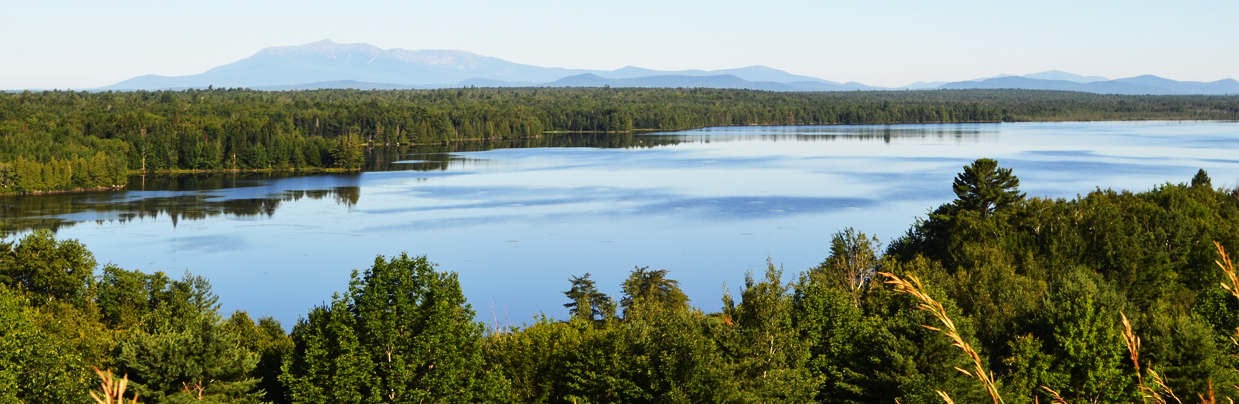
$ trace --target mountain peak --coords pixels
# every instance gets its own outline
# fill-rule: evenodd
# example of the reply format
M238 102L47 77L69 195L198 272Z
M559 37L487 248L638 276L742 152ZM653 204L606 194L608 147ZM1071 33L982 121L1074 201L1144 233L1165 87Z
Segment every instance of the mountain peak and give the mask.
M307 56L317 56L334 57L338 55L357 53L364 55L373 56L383 52L383 50L373 45L363 43L341 44L328 39L301 45L272 47L264 48L249 58L262 57Z

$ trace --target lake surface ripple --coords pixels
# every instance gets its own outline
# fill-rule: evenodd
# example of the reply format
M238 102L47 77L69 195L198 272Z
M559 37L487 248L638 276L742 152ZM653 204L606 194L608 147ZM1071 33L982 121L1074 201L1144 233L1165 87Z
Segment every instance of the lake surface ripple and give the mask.
M717 311L725 284L740 289L746 271L762 271L767 258L786 267L788 278L824 260L832 233L851 226L887 241L904 233L919 215L954 198L950 185L955 174L974 158L989 157L1014 170L1028 196L1070 198L1102 187L1143 191L1162 184L1188 182L1199 167L1208 170L1217 186L1234 187L1239 175L1239 124L1227 122L1104 122L991 124L711 128L670 133L565 135L503 142L468 143L369 153L366 173L303 175L271 174L134 177L126 191L0 198L0 221L12 233L50 227L61 237L81 239L102 263L178 276L186 270L210 278L226 313L241 308L255 315L273 315L289 328L298 317L346 287L350 269L368 267L377 254L425 254L443 270L458 272L466 294L480 318L505 324L525 323L540 312L564 319L568 277L590 272L605 293L619 293L619 283L635 265L669 270L698 308Z

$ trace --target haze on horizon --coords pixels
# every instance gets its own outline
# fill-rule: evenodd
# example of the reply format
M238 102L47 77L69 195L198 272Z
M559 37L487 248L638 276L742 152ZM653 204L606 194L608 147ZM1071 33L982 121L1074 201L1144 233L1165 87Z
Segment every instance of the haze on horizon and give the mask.
M190 4L145 0L116 4L71 0L5 3L0 11L10 17L0 28L0 89L101 87L144 74L190 75L247 57L265 47L305 44L327 38L343 43L364 42L386 49L456 49L535 66L609 70L629 65L659 70L720 69L761 65L828 80L894 87L920 81L959 81L1005 74L1019 75L1051 70L1117 78L1151 74L1176 80L1209 81L1239 77L1239 56L1232 39L1239 36L1239 2L1209 1L1174 3L1147 1L1048 1L1020 4L1000 4L978 1L809 2L676 1L582 2L543 0L520 2L464 1L423 4L389 1L342 4L323 1L223 1Z

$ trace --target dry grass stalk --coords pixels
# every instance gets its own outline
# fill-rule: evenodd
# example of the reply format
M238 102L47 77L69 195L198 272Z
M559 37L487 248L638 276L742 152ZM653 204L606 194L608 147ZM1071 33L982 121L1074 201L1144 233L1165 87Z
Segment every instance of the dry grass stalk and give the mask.
M954 404L954 402L948 394L942 391L936 391L937 394L943 399L945 403L950 404Z
M1222 245L1218 241L1213 241L1219 253L1220 259L1214 261L1222 270L1226 276L1229 283L1222 283L1221 286L1239 300L1239 277L1229 256ZM1239 346L1239 328L1236 328L1235 333L1230 338L1233 344ZM1235 195L1239 195L1239 190L1237 190ZM1239 386L1232 386L1238 390ZM1235 369L1238 373L1239 369ZM1228 401L1231 399L1228 397Z
M1041 388L1048 392L1052 395L1052 402L1056 404L1069 404L1059 393L1052 389L1046 386L1041 386Z
M1223 282L1221 286L1239 300L1239 276L1237 276L1232 261L1220 243L1216 241L1213 241L1220 255L1220 260L1216 260L1215 262L1223 271L1227 277L1228 284Z
M1123 326L1123 337L1125 342L1135 369L1138 383L1138 388L1142 397L1146 402L1150 400L1156 404L1169 404L1162 392L1168 393L1175 401L1181 404L1181 402L1174 394L1172 390L1166 385L1164 380L1150 365L1147 371L1152 381L1152 384L1146 384L1143 378L1139 360L1139 352L1141 345L1141 340L1135 335L1130 321L1123 312L1119 312Z
M1216 404L1216 399L1214 390L1212 380L1209 380L1208 383L1208 391L1207 389L1208 396L1207 398L1202 394L1198 394L1202 404Z
M1143 395L1157 404L1167 404L1169 403L1161 393L1162 390L1171 397L1177 404L1182 404L1182 401L1178 398L1170 387L1165 383L1165 379L1150 366L1147 372L1151 381L1152 386L1141 384L1140 389Z
M1136 372L1138 384L1142 386L1144 385L1139 362L1139 351L1141 344L1141 340L1134 334L1132 326L1129 320L1123 312L1120 312L1121 320L1124 327L1123 331L1123 335L1128 351Z
M101 380L100 395L91 390L90 395L97 404L126 404L123 396L128 384L127 374L123 376L120 380L116 380L110 371L102 371L96 367L94 370ZM128 404L137 404L137 393Z
M925 328L943 333L953 341L953 345L961 349L972 361L975 367L973 373L957 367L956 369L963 373L980 381L995 404L1002 404L1003 401L994 382L991 374L985 370L983 362L975 350L960 336L956 327L943 306L923 291L924 287L916 277L911 275L905 280L891 273L885 272L878 273L888 279L885 283L893 285L897 292L908 294L920 301L917 306L918 309L930 312L945 328L938 328L923 324ZM938 392L948 403L952 403L947 395L942 392Z

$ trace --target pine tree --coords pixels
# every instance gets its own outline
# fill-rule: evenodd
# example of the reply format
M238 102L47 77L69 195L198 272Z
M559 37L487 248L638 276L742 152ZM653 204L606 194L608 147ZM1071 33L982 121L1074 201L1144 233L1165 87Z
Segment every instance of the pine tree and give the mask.
M136 390L152 404L186 401L191 399L235 403L259 403L264 393L258 387L259 380L250 376L258 361L258 356L243 347L237 336L230 332L219 314L217 300L204 278L187 276L174 287L189 289L173 302L163 304L143 317L140 325L121 340L116 357L119 374L128 374Z
M591 274L587 273L583 276L569 278L572 285L570 290L563 293L572 301L563 305L568 309L572 318L578 318L586 320L606 320L614 317L616 309L614 302L609 296L598 291L594 281L590 279Z
M651 271L646 267L636 267L622 285L622 290L625 295L621 302L626 318L635 307L644 305L653 308L657 308L673 310L681 310L687 308L688 298L678 286L678 282L667 278L668 270L657 270Z
M986 158L982 158L965 167L963 172L956 176L953 185L953 189L958 198L955 204L962 209L979 212L982 217L987 217L996 211L1009 205L1022 201L1026 195L1018 191L1019 179L1011 174L1011 168L998 168L998 161Z

